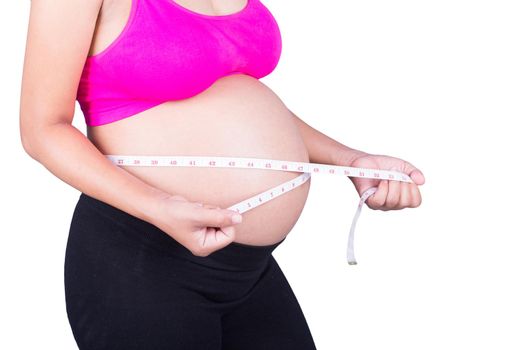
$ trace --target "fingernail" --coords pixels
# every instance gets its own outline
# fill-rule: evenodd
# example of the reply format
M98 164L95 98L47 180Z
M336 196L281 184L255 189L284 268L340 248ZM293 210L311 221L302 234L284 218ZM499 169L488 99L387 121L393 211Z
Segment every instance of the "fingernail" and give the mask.
M241 223L242 221L242 216L238 214L234 214L232 217L233 224L234 223Z

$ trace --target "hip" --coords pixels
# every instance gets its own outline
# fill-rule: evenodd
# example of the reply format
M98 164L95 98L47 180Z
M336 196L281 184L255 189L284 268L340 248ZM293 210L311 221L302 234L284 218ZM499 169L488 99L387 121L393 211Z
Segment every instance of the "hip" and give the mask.
M104 287L96 282L97 278L110 274L117 277L120 273L127 276L136 276L138 280L149 280L153 282L182 287L189 290L202 287L201 293L215 299L220 299L227 295L241 295L249 290L273 258L271 254L284 240L271 244L256 246L246 245L235 242L204 257L194 255L185 247L155 226L108 204L82 193L73 212L66 249L65 272L67 280L77 279L87 281L85 286L75 285L80 292L85 289ZM214 290L208 281L216 280L229 281ZM189 274L193 276L191 280L179 278ZM116 280L111 283L119 284Z

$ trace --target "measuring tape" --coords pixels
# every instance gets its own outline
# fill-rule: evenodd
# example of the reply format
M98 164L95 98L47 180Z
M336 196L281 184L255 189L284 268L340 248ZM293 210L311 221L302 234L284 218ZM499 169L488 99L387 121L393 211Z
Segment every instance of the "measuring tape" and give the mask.
M342 175L353 177L390 180L413 183L409 176L400 172L376 169L362 168L314 163L257 158L202 156L146 156L124 155L104 155L117 166L168 166L193 167L240 168L260 169L299 172L303 173L288 181L227 208L242 214L247 211L257 207L303 184L314 174ZM357 264L354 253L354 237L355 227L363 205L368 198L377 191L377 187L371 187L362 194L348 235L347 254L347 260L350 265Z

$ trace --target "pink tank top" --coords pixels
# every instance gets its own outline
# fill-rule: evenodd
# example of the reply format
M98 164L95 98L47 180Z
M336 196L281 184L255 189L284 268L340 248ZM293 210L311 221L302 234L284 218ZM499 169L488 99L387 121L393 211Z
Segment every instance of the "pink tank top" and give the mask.
M106 124L131 116L167 101L185 99L200 93L221 77L236 73L246 74L259 79L271 73L277 65L281 54L282 43L278 25L271 13L259 0L248 0L244 8L235 13L217 16L198 13L184 7L171 0L132 0L132 6L126 25L117 38L100 53L87 57L81 76L77 93L77 97L87 125L94 126Z

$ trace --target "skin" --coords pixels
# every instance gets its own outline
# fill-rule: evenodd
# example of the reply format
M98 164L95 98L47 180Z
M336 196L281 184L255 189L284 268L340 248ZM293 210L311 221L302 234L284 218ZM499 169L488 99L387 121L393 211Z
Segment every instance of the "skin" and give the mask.
M86 56L100 52L114 40L125 25L131 4L129 0L32 0L20 104L20 128L22 144L28 154L65 182L83 192L157 226L186 246L195 254L204 256L234 241L252 245L272 244L284 238L296 223L307 199L310 181L291 191L242 215L242 223L236 224L231 220L234 212L225 209L233 204L297 176L295 172L254 169L118 167L105 158L104 154L205 155L269 158L404 171L414 180L415 185L393 181L349 178L360 194L371 186L379 186L379 190L367 200L367 205L373 209L387 210L419 207L422 199L417 186L424 183L424 175L408 162L393 157L369 154L344 145L313 128L291 112L271 89L253 77L237 74L223 77L202 93L185 100L167 102L133 116L109 124L87 128L87 137L72 125L77 87ZM245 6L246 0L199 1L177 0L179 4L193 11L211 15L222 15L237 12Z

